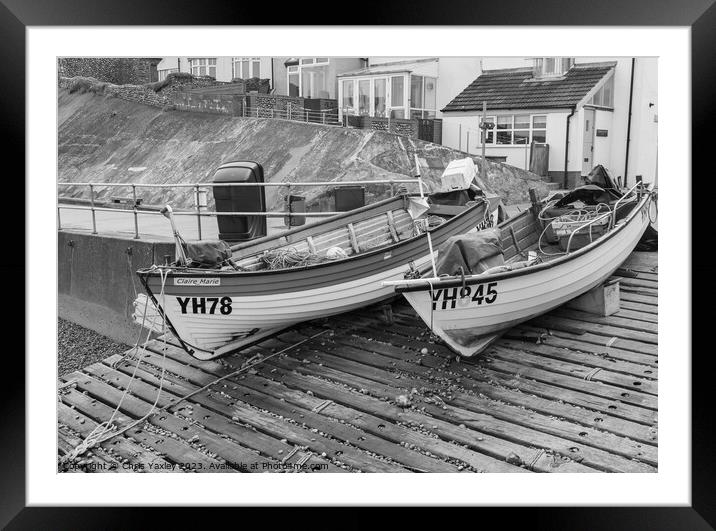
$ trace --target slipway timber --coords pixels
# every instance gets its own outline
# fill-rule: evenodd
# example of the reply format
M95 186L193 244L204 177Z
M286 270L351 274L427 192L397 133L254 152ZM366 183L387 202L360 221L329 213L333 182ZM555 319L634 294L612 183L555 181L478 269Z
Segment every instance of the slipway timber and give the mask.
M113 423L119 432L147 414L156 400L154 412L145 420L83 453L74 465L61 467L61 471L214 472L657 472L657 313L657 254L636 252L613 274L620 279L621 306L618 312L605 318L564 306L514 328L476 358L458 358L447 347L434 343L425 325L403 299L296 326L237 354L209 362L193 359L167 337L149 342ZM58 409L58 456L63 456L79 444L98 424L110 419L135 371L136 358L130 353L111 357L61 378Z

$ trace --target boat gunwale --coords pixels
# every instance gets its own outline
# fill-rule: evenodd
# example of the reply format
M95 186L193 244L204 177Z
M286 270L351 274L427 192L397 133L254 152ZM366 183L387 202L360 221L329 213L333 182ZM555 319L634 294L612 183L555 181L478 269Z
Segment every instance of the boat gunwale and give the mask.
M191 268L179 268L173 265L167 272L167 278L173 278L178 276L187 277L218 278L235 277L256 277L267 275L283 274L316 269L337 264L353 263L361 259L365 259L400 248L427 238L428 232L433 236L466 217L480 207L485 206L487 210L491 205L490 199L485 197L483 201L466 208L461 212L438 226L428 231L391 244L355 254L339 260L332 260L301 266L268 270L252 270L242 271L230 270L224 271L218 270ZM137 274L141 279L159 276L161 268L144 268L137 270ZM336 221L336 217L330 217L326 221ZM347 213L356 214L355 210ZM386 204L393 198L385 200ZM404 194L406 198L412 196ZM373 206L380 205L376 202Z
M650 184L646 187L644 195L629 214L624 218L624 222L607 233L586 246L550 261L510 271L498 272L486 275L482 274L474 275L465 275L464 280L459 276L451 276L447 278L436 278L416 279L407 285L403 284L393 283L396 293L400 293L420 291L432 291L437 288L447 288L458 287L514 278L542 271L565 264L595 250L610 239L623 231L636 217L637 213L641 212L651 198L654 186ZM510 226L508 222L505 226L501 224L498 228ZM521 216L517 216L508 221L514 221Z

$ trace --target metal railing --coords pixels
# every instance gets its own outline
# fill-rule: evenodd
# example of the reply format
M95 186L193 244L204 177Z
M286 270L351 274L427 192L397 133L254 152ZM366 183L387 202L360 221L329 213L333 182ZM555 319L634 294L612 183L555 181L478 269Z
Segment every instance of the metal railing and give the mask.
M286 109L266 108L255 106L243 106L242 113L242 117L281 119L326 125L331 125L342 126L342 122L338 118L338 108L319 110L307 109L303 107L295 106L289 104Z
M195 210L174 210L174 216L196 216L198 236L202 240L202 216L210 217L229 216L262 216L268 218L287 217L290 228L292 216L307 217L326 217L343 213L334 211L312 212L296 212L291 209L290 197L292 188L321 186L328 187L379 185L389 186L391 195L396 195L396 185L419 185L419 179L397 179L389 180L342 181L328 182L285 182L203 183L148 184L138 183L107 183L73 182L57 183L58 189L64 187L86 187L90 194L90 206L86 206L60 203L63 197L59 196L57 211L58 230L62 230L60 210L82 210L91 211L92 223L92 234L98 234L96 212L125 212L134 216L134 239L140 239L139 222L139 206L137 194L137 188L157 189L166 188L182 188L193 189L195 200ZM289 199L287 211L245 212L221 212L204 210L199 200L201 193L215 187L286 187L286 195ZM95 195L98 188L132 188L131 210L97 206ZM141 209L142 214L163 215L160 211L155 210ZM78 199L66 197L63 199Z

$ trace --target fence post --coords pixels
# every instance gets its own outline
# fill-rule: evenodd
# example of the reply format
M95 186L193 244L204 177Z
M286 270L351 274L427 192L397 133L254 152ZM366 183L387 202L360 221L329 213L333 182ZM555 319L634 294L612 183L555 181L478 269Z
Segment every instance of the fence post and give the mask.
M61 230L61 225L60 208L61 208L58 203L57 212L57 216L58 230Z
M273 120L274 116L274 110L275 110L272 106L271 111L271 117Z
M138 221L137 202L136 185L132 183L133 201L133 211L135 230L135 234L134 239L138 239L140 238L138 230Z
M287 193L288 215L288 228L290 229L292 226L292 214L291 193L291 187L289 183L287 186Z
M195 188L195 200L197 217L198 239L201 240L202 238L202 232L200 207L200 190L198 184Z
M97 234L96 225L95 207L94 198L94 189L92 184L89 185L90 191L91 210L92 216L92 225L93 227L92 234Z
M292 107L291 102L288 102L288 119L291 120L292 118L292 113L291 111Z
M322 116L322 122L324 126L326 122L326 113L324 109L322 112L321 110Z

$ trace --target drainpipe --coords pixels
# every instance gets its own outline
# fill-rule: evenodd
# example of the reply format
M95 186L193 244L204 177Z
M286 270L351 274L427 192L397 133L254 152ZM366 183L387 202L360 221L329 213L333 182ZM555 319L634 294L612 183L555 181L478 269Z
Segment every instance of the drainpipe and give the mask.
M572 108L571 113L567 116L566 121L566 127L565 150L565 154L563 176L563 185L564 189L567 189L567 184L568 180L567 176L568 172L568 158L569 142L570 120L574 115L576 110L576 104Z
M624 187L627 188L627 176L629 156L631 122L632 112L633 92L634 78L635 62L635 58L632 58L631 69L630 90L629 95L628 118L627 128L626 143L625 168L624 169Z

